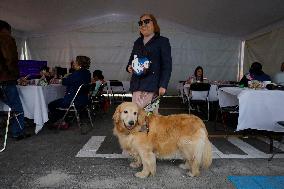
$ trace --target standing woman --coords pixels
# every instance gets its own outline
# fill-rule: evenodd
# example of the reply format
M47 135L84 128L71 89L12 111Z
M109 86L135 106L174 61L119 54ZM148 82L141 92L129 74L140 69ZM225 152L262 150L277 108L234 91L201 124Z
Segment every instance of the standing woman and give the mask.
M171 74L172 68L171 45L170 47L169 39L160 35L160 29L157 22L156 18L151 14L143 14L140 18L138 23L140 32L140 37L135 41L130 58L128 64L126 68L127 72L132 74L130 85L130 90L132 93L132 102L137 103L139 107L143 108L149 103L155 95L161 96L165 94ZM141 63L145 63L145 65L139 68L140 67L136 65L141 65Z

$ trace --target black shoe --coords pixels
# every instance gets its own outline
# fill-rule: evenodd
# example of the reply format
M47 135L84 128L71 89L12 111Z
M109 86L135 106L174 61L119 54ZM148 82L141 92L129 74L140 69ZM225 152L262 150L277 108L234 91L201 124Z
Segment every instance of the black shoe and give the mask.
M13 136L11 137L17 141L31 137L31 134L24 133L22 134L21 134L17 136Z

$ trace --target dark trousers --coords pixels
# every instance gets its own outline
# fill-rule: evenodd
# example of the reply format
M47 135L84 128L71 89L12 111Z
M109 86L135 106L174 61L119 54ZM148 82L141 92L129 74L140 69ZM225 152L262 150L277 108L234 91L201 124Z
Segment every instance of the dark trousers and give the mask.
M58 108L68 108L69 106L70 105L66 105L65 101L61 98L51 102L48 104L49 114L49 120L52 124L53 123L57 121L63 117L65 113L64 111L58 110ZM86 112L82 111L84 106L80 105L76 105L76 109L77 109L81 119L86 117Z
M8 84L6 85L1 85L1 100L10 107L12 112L12 116L13 116L10 123L11 128L11 132L14 137L21 135L24 131L24 113L21 101L19 97L18 91L16 85L14 84Z
M57 108L65 108L69 106L63 106L63 98L60 99L58 99L53 101L48 104L49 114L49 121L52 123L56 122L58 120L63 117L65 112L63 111L58 110Z

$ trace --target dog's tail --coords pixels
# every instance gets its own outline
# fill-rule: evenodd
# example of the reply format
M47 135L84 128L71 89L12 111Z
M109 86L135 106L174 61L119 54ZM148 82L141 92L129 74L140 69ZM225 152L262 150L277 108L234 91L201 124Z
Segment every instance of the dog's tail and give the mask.
M210 164L211 166L212 160L212 147L210 142L207 136L206 135L204 142L205 142L202 154L202 167L207 168L205 169L209 168Z

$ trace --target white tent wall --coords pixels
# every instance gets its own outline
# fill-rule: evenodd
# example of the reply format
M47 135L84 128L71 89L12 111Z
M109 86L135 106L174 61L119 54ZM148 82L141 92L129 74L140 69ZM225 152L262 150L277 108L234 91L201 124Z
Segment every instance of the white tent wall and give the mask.
M130 80L130 75L124 70L129 59L133 43L139 35L138 30L136 17L127 20L113 19L107 22L92 23L70 31L28 37L27 41L30 51L32 59L39 60L47 60L50 67L56 66L69 67L70 61L78 55L85 55L91 57L92 64L90 70L101 69L106 79ZM168 37L172 47L173 69L171 78L168 89L168 94L177 94L176 86L179 80L186 80L188 76L193 74L195 67L199 65L203 67L206 76L210 80L237 80L238 68L241 40L237 38L199 32L190 30L180 25L162 20L161 22L158 18L161 31L161 35Z
M272 76L277 72L281 71L280 70L281 63L284 62L284 27L281 29L276 29L270 32L262 34L263 35L258 36L246 41L245 45L244 62L244 72L247 73L251 64L252 63L256 61L260 62L263 66L263 71L271 76Z
M18 57L20 59L25 59L21 56L23 56L23 53L25 49L25 44L26 38L24 32L23 32L16 30L12 29L12 36L13 36L15 40L17 45Z

